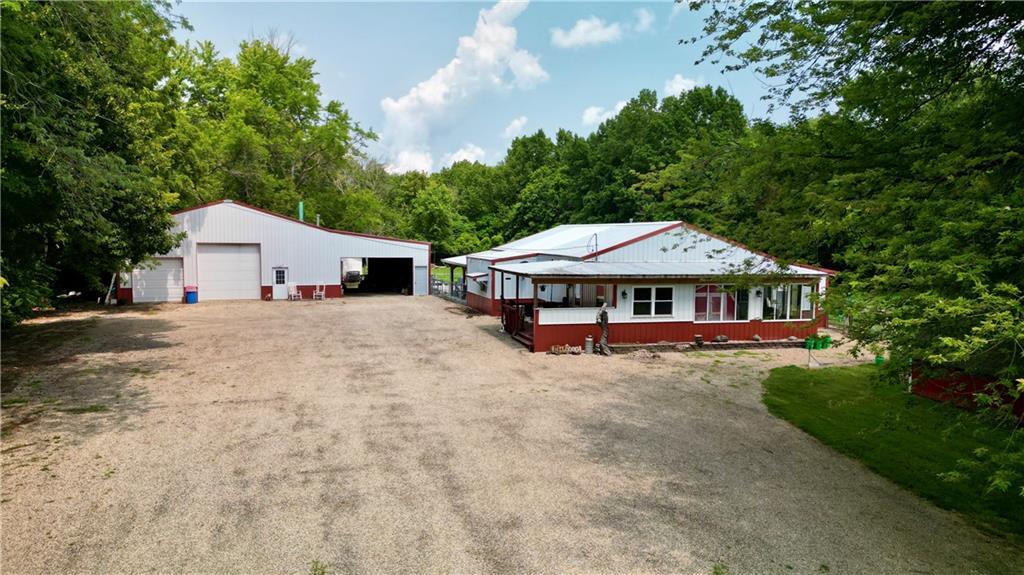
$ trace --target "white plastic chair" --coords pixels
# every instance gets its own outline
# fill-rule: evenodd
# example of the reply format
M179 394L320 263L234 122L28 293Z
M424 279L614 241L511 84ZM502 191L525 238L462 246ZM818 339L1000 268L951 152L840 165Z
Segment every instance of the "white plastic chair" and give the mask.
M313 300L325 300L325 284L316 284L314 289L313 296Z
M302 295L296 283L288 283L288 300L302 300Z

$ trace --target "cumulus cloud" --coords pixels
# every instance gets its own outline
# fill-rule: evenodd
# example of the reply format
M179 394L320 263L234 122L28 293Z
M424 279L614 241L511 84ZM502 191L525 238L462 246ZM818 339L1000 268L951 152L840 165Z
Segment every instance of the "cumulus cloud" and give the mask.
M650 30L655 20L654 13L644 7L635 11L634 13L636 17L636 22L634 26L634 30L641 33Z
M517 29L511 24L527 6L526 2L502 0L494 6L480 11L473 34L459 38L455 56L429 78L419 83L398 99L389 97L382 99L381 106L385 116L382 138L390 159L386 169L395 173L412 170L429 171L434 165L429 143L432 129L451 122L462 105L486 90L529 89L548 79L548 75L534 55L517 46Z
M618 101L613 108L608 109L598 106L590 106L584 110L581 121L584 126L590 127L599 125L605 121L617 115L626 105L627 101Z
M665 81L663 96L674 96L686 91L691 90L703 82L703 78L694 79L688 78L678 73Z
M552 28L551 33L551 41L554 46L561 48L574 48L618 41L622 36L622 26L618 23L607 24L601 19L595 16L584 19L578 20L572 28L567 31L561 28Z
M456 151L444 155L442 159L442 166L449 166L459 161L482 162L486 154L484 149L472 143L469 143Z
M516 137L522 133L524 128L527 123L528 119L526 116L520 116L513 119L505 128L502 133L502 138L511 139Z

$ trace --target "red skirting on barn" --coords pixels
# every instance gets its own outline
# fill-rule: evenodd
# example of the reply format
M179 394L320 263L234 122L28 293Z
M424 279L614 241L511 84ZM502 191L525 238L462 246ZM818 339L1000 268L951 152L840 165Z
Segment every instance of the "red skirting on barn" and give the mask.
M340 298L343 294L342 284L327 284L324 286L325 294L325 298ZM312 299L315 285L297 285L296 287L301 294L303 299ZM261 299L266 300L273 300L273 286L261 286Z
M826 325L826 316L822 315L814 320L803 322L763 322L759 320L732 323L655 322L633 323L614 323L609 325L609 344L636 343L640 344L666 342L676 343L693 342L696 334L702 335L705 341L710 341L719 335L725 335L731 340L750 341L755 334L765 340L784 339L793 336L801 339L816 334L818 330ZM600 339L600 327L595 324L538 325L535 320L533 339L535 352L547 352L555 345L583 345L587 334L596 340Z

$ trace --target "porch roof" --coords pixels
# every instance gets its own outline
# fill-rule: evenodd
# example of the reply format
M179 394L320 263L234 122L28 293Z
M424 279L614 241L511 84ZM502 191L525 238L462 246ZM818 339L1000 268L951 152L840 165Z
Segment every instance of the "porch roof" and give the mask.
M501 263L490 266L491 270L538 279L580 279L584 280L603 279L691 279L748 274L771 276L814 277L828 276L828 272L802 266L794 265L783 268L766 258L756 261L711 260L688 262L633 262L551 261L520 263Z
M441 262L446 265L450 266L467 268L467 255L461 255L459 256L454 256L442 259Z

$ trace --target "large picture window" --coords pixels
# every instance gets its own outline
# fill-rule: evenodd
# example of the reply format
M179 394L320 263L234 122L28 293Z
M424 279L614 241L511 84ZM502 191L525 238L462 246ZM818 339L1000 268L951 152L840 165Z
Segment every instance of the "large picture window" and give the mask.
M764 293L762 313L762 320L806 320L813 319L815 312L811 296L814 291L813 286L797 284L764 287Z
M633 290L633 316L669 316L673 315L673 311L674 291L672 287L635 287Z
M702 322L746 321L748 317L749 299L749 291L744 289L734 290L724 285L710 284L706 285L697 285L695 292L695 322Z

